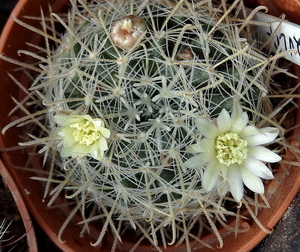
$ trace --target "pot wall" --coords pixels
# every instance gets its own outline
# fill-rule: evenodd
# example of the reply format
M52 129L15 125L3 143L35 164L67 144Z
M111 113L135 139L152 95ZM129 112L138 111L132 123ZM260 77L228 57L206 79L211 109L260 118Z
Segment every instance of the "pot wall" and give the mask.
M38 251L36 238L35 233L31 219L24 201L17 186L6 168L3 164L1 160L0 161L0 171L1 177L3 181L10 191L17 206L23 222L25 228L26 234L27 243L29 252L36 252ZM13 239L17 239L19 237L12 237ZM14 235L12 232L12 236Z

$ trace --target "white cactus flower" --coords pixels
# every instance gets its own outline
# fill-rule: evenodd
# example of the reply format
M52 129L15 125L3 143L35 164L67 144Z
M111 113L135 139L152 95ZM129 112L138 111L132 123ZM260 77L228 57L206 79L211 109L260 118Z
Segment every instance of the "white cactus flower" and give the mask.
M104 151L108 149L107 141L106 139L110 137L110 130L104 127L102 119L94 119L88 115L54 115L55 122L60 126L56 133L56 139L61 139L63 147L61 153L62 157L82 157L87 155L99 160L103 160Z
M252 125L248 125L248 116L238 104L234 104L231 116L224 108L216 119L212 122L204 118L196 118L196 126L204 138L199 140L196 144L187 147L187 151L197 154L185 162L186 167L195 169L205 167L202 182L203 188L208 192L217 188L220 195L225 195L229 190L236 202L240 202L243 197L244 192L243 183L251 190L256 193L260 194L264 194L264 185L260 178L267 179L274 179L273 175L269 168L263 162L275 163L281 160L281 157L265 147L260 146L271 142L278 136L279 130L273 127L258 128Z

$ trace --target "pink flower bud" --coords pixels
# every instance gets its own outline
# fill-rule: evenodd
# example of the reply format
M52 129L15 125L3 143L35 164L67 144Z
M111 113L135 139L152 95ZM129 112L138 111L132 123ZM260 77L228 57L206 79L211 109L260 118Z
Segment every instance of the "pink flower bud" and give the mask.
M146 29L146 25L144 20L138 17L133 15L128 15L130 16L125 16L118 20L113 23L111 27L111 37L115 44L124 49L129 49L133 47L136 42Z
M193 52L189 49L182 49L178 52L177 57L177 59L181 61L188 60L192 60L194 57Z

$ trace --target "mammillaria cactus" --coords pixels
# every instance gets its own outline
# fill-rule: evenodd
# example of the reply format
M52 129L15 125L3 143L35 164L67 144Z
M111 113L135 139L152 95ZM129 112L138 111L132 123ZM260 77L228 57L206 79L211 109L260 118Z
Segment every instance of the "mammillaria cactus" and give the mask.
M61 38L44 33L47 55L43 58L38 55L30 54L42 61L40 74L30 88L30 95L43 102L43 110L33 115L35 124L43 119L42 135L28 143L45 145L40 152L51 162L48 182L59 183L51 193L50 206L62 190L68 190L66 198L76 200L85 223L99 219L103 221L103 227L95 246L101 242L108 227L119 241L123 228L135 229L142 239L147 239L159 250L158 235L164 247L185 242L190 251L189 239L199 239L190 231L198 225L200 231L208 225L218 238L221 248L223 243L216 227L216 221L224 222L227 216L236 216L235 212L226 208L225 200L241 205L245 200L243 182L253 193L264 194L262 179L273 179L272 171L262 162L279 162L281 157L261 145L272 142L279 134L276 123L267 117L269 101L266 96L272 89L270 78L275 58L268 57L258 50L250 34L246 32L247 22L237 17L244 7L240 0L228 5L223 1L163 1L159 0L103 1L89 3L79 0L70 0L72 7L66 19L52 13L52 20L56 20L66 29ZM98 215L89 217L81 207L91 203L97 208ZM52 49L51 39L56 43L56 48ZM17 121L8 126L17 125L21 121ZM44 31L49 28L44 21ZM260 150L267 156L262 157Z

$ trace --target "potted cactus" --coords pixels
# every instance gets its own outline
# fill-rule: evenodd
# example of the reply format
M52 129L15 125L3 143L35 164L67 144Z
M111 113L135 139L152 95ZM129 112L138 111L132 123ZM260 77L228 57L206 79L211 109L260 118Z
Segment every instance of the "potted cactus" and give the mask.
M229 5L224 1L114 1L101 1L91 2L71 0L68 15L61 15L65 2L53 1L51 15L42 12L38 17L21 20L27 13L19 15L15 22L38 35L25 49L17 53L32 57L33 61L13 60L13 55L1 55L2 60L21 66L23 72L9 73L9 79L23 89L23 93L15 91L18 96L8 122L3 122L2 146L8 147L8 136L23 132L21 141L15 138L10 144L30 148L31 156L21 150L22 159L12 160L13 154L5 153L3 158L7 165L21 166L25 177L15 174L29 194L24 197L40 223L55 222L52 232L55 240L63 250L81 251L88 245L90 251L102 249L109 251L151 251L190 251L217 247L237 251L250 246L230 243L236 234L246 240L251 232L258 232L260 237L270 232L270 215L260 216L274 208L274 191L279 177L285 181L284 168L296 173L292 168L299 163L297 157L289 159L288 155L297 153L297 147L285 133L300 122L294 121L286 125L279 117L292 118L295 112L294 94L290 85L280 86L273 79L273 73L280 74L280 80L287 70L275 64L280 55L270 55L257 49L262 45L253 39L248 27L256 24L239 13L245 13L242 1L238 0ZM290 186L295 192L299 180L296 176ZM42 24L40 29L36 28L36 19ZM51 220L44 220L51 211ZM280 165L270 165L283 159ZM19 132L14 126L23 127Z

